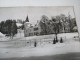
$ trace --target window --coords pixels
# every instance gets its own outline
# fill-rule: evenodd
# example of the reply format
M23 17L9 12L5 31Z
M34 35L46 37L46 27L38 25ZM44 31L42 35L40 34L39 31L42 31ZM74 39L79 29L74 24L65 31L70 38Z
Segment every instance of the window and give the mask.
M34 33L29 33L29 36L32 36L33 34Z
M34 35L38 35L39 33L38 32L34 32Z
M38 30L38 26L37 28L34 28L34 31Z

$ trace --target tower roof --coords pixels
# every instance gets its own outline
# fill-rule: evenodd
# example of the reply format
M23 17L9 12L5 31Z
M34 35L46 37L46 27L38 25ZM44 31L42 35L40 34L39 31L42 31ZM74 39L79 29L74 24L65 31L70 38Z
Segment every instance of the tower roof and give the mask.
M25 22L29 22L29 19L27 15Z

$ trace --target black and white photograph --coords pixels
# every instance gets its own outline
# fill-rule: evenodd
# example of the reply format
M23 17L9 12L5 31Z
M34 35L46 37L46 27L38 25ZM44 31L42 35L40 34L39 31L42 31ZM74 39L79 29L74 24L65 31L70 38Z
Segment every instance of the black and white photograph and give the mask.
M0 7L0 60L80 60L80 43L78 29L76 21L75 11L74 10L74 6L27 6L23 7Z

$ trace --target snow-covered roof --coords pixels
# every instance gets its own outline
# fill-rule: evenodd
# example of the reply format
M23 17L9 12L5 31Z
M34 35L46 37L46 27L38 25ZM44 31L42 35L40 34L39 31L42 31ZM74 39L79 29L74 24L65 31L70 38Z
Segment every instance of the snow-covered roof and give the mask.
M16 23L17 27L22 26L22 24L20 23Z
M77 29L77 26L76 26L72 29Z
M0 37L6 36L0 32Z
M32 24L29 22L24 22L27 23Z

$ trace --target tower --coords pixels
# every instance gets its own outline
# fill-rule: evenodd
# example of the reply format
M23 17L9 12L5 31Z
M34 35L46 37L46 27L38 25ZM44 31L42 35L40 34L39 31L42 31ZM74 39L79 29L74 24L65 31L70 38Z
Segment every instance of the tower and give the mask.
M28 15L27 16L25 22L29 22Z
M29 31L31 24L30 24L28 16L27 16L25 21L24 24L24 35L25 37L29 36L29 32L31 31Z

